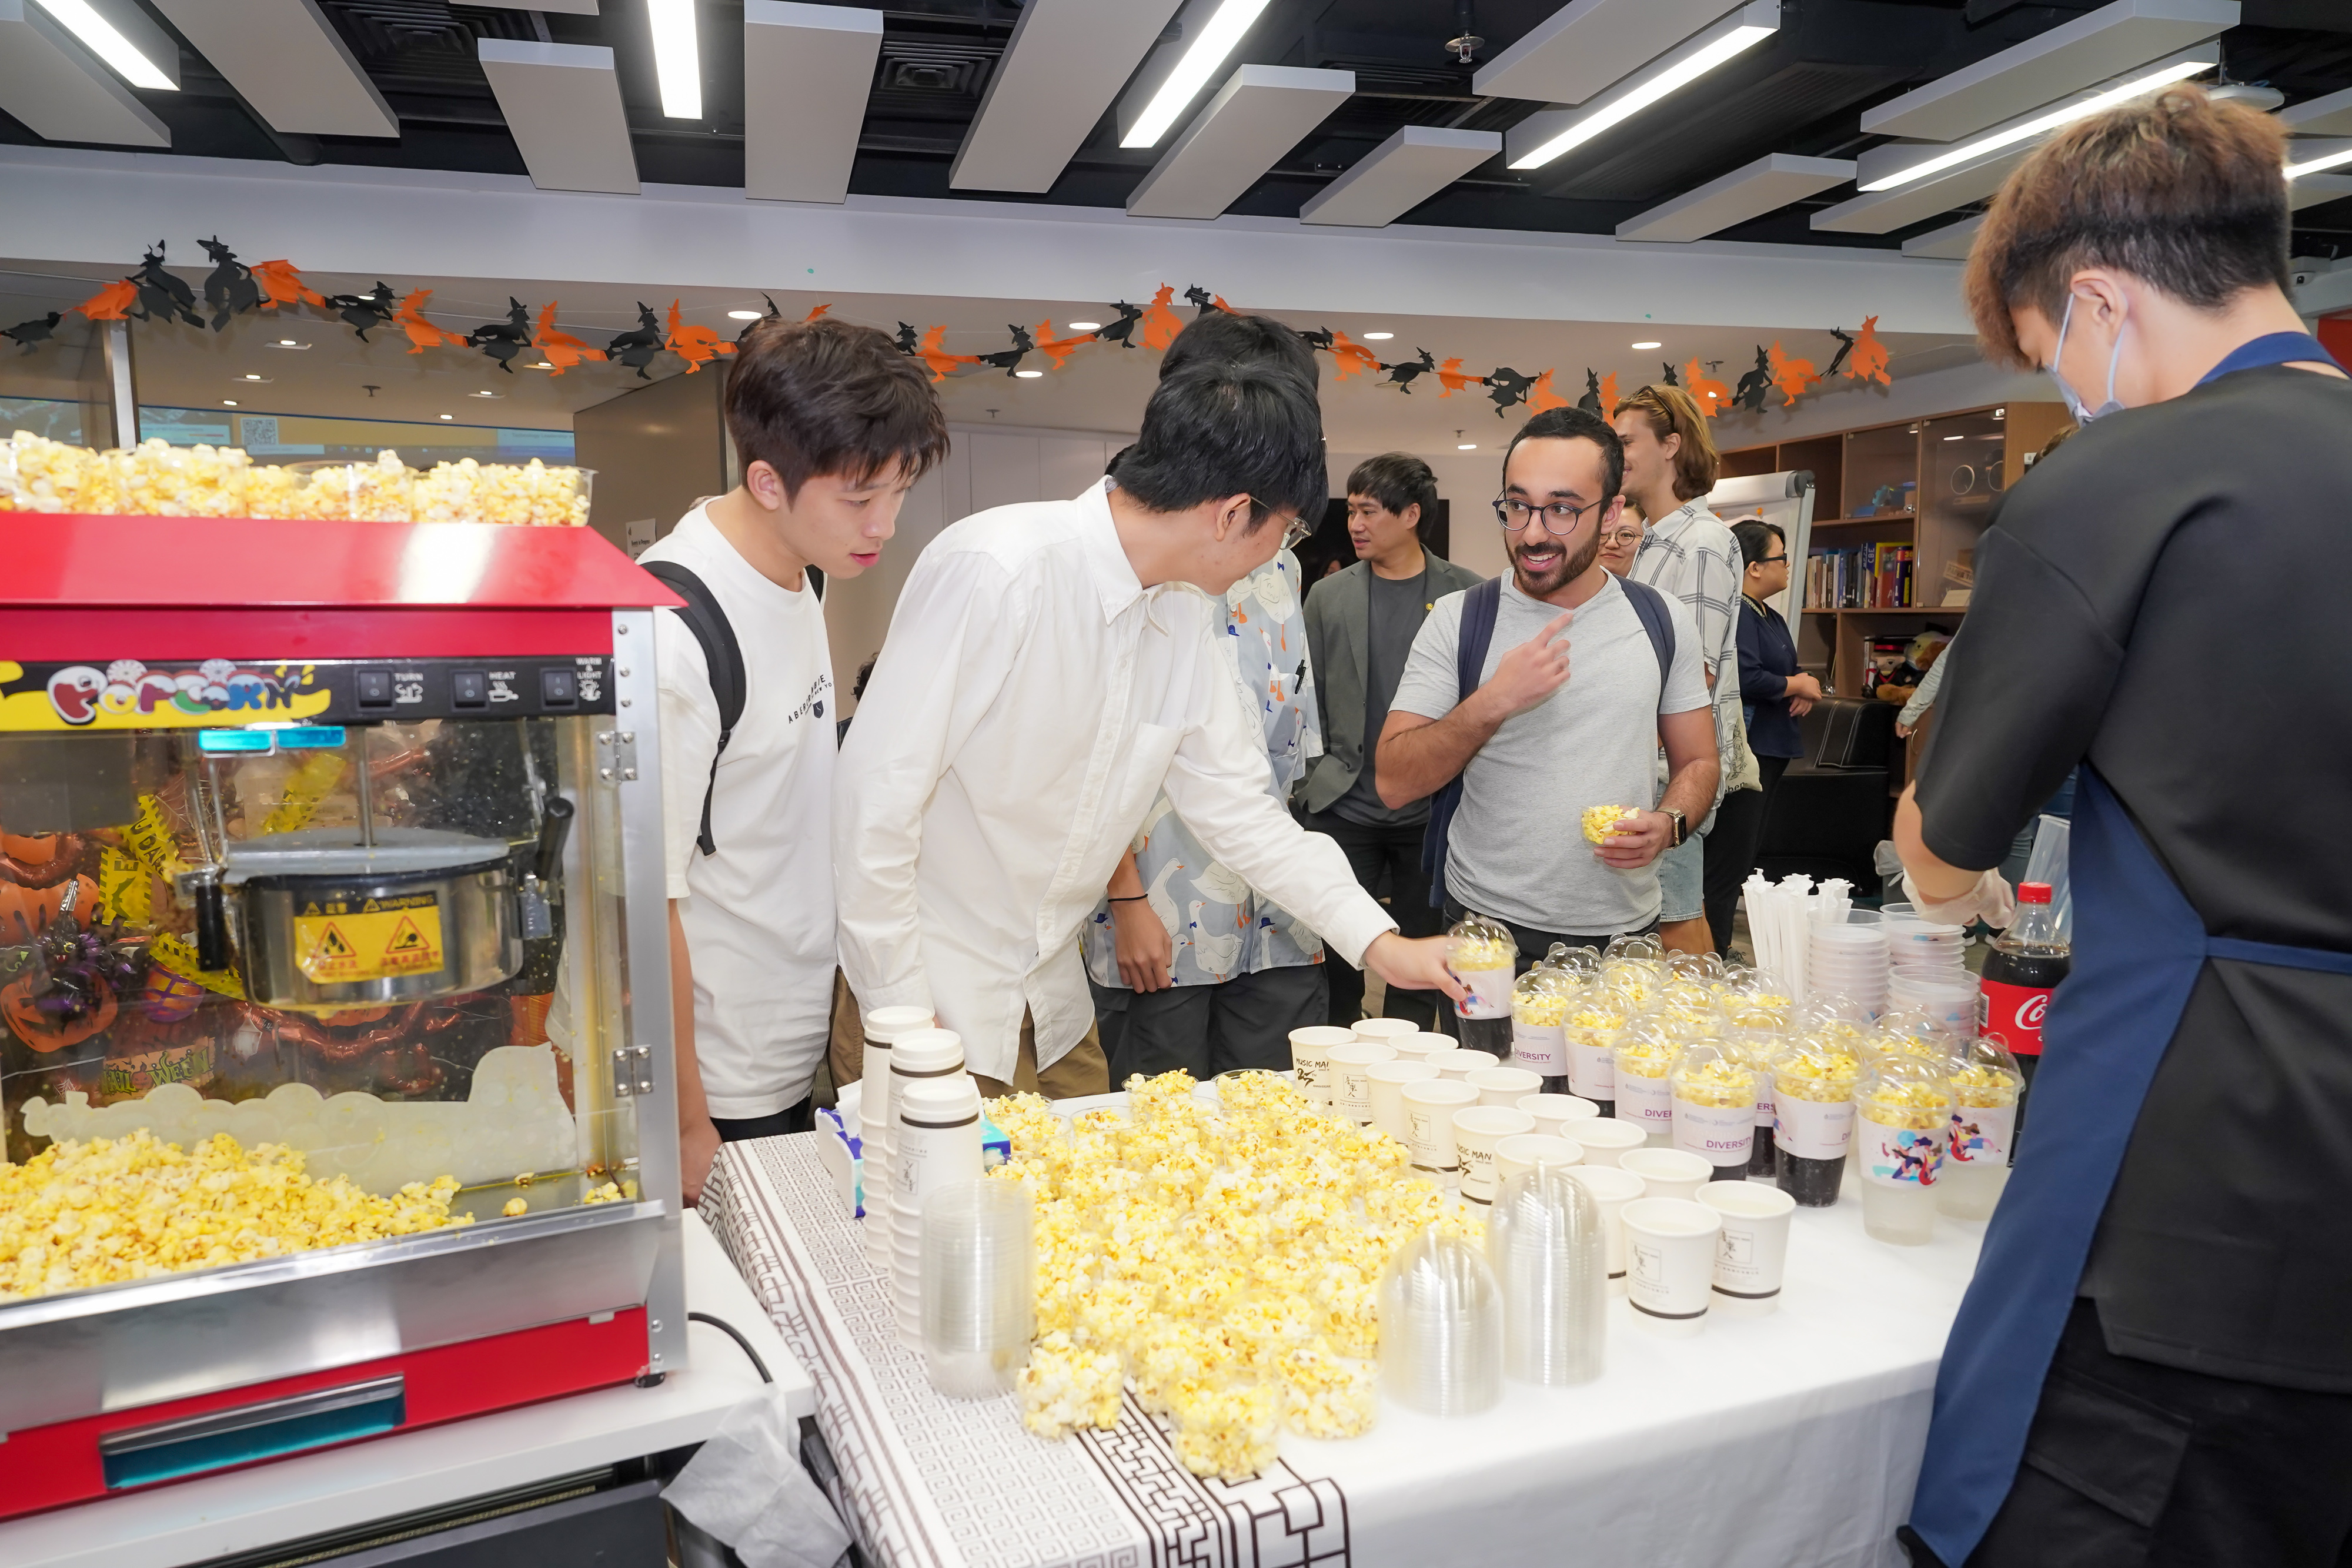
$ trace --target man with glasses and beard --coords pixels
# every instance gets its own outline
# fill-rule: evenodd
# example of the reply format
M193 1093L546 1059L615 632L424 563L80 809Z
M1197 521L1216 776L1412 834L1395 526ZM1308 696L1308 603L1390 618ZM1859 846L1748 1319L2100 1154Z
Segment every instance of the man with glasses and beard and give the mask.
M1680 601L1603 568L1599 539L1622 516L1622 447L1611 425L1581 409L1557 408L1531 417L1507 449L1496 510L1512 557L1510 576L1439 600L1417 638L1379 743L1377 785L1390 805L1435 795L1428 848L1449 922L1475 911L1512 929L1524 968L1557 941L1591 947L1655 925L1661 903L1656 858L1686 837L1713 804L1719 768L1702 653L1691 613ZM1633 812L1597 847L1580 830L1586 809L1622 806ZM1670 779L1659 795L1652 760L1663 744Z

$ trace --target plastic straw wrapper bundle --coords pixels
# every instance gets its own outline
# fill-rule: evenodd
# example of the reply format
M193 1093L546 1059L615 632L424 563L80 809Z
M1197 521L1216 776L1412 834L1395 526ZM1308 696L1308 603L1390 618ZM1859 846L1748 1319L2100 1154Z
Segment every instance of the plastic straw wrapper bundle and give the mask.
M1759 874L1752 874L1743 886L1757 967L1783 978L1790 985L1794 1000L1803 1001L1811 995L1807 967L1811 928L1815 920L1843 920L1852 907L1852 883L1841 879L1829 879L1816 884L1811 877L1794 874L1776 883Z

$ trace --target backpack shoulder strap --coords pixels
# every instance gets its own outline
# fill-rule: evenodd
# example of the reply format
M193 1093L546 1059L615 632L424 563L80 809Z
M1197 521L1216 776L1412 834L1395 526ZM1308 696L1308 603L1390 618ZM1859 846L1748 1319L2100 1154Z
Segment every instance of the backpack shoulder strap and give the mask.
M679 615L702 649L719 716L719 731L703 804L698 844L704 856L714 854L716 847L711 830L711 799L718 763L746 706L746 671L740 649L730 622L708 585L690 569L675 561L658 560L641 563L646 570L688 601Z
M1458 701L1466 700L1478 687L1498 615L1502 579L1482 580L1465 591L1456 647ZM1433 796L1423 847L1423 864L1430 874L1429 905L1443 908L1445 894L1445 870L1450 823L1463 791L1459 774Z
M1618 580L1654 647L1659 664L1662 695L1670 677L1676 649L1676 636L1664 595L1654 587L1627 577Z

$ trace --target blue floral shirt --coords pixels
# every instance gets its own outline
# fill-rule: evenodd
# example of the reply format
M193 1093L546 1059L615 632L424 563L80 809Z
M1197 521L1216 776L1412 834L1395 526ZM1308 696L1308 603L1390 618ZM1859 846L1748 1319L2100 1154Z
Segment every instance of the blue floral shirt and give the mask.
M1323 961L1320 939L1292 915L1255 894L1238 875L1213 859L1175 813L1164 792L1155 800L1133 845L1150 904L1171 934L1175 985L1210 985L1260 970ZM1286 549L1272 562L1234 585L1226 594L1228 644L1240 690L1264 720L1269 792L1283 803L1322 747L1304 622L1302 569ZM1088 975L1098 985L1121 988L1110 906L1105 899L1084 927L1083 946Z

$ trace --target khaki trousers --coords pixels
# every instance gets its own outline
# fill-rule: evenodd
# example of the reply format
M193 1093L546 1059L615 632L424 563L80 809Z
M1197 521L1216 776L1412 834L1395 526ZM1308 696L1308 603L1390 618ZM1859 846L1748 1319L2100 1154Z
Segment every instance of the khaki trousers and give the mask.
M972 1075L984 1095L994 1097L1015 1092L1037 1092L1052 1100L1109 1092L1109 1071L1097 1029L1092 1024L1080 1042L1042 1073L1037 1070L1033 1021L1024 1009L1013 1079L1010 1084L979 1074ZM837 970L828 1051L828 1068L836 1089L862 1080L864 1047L860 1007Z

